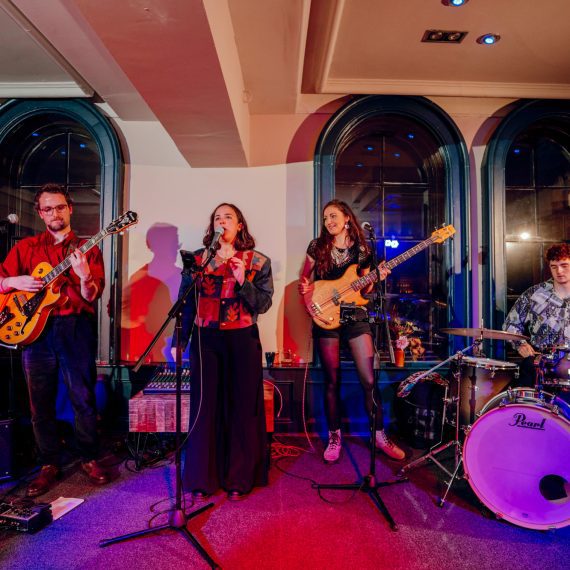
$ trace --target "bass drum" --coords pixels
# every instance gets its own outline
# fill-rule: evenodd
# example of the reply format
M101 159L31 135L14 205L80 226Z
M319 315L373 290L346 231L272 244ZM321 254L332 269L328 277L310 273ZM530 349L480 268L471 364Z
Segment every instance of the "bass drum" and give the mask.
M463 452L465 476L476 495L497 517L526 528L544 530L564 527L570 523L570 406L555 396L524 388L518 388L498 395L487 403L480 416L467 432Z

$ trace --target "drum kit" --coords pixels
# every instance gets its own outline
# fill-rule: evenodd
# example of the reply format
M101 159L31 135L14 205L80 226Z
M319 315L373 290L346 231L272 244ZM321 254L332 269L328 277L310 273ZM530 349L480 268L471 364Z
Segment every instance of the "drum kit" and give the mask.
M562 528L570 523L570 406L561 396L570 389L570 346L553 346L535 357L536 384L531 388L513 388L508 386L518 375L518 366L512 363L475 356L465 356L469 349L479 355L482 340L499 340L510 341L527 340L526 336L484 328L450 328L441 330L448 334L473 338L474 343L426 372L426 376L452 360L452 385L446 389L443 401L443 423L440 441L425 454L402 468L399 475L431 461L448 475L445 491L437 503L442 507L455 480L465 479L482 503L492 511L496 517L526 528L544 530ZM449 470L441 461L439 455L449 449L454 449L454 464ZM455 427L455 435L452 441L443 444L445 423Z

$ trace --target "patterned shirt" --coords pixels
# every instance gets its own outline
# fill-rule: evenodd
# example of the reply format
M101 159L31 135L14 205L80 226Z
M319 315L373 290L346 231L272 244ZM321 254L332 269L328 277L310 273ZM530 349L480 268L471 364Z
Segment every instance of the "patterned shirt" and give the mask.
M570 299L563 300L555 293L553 279L547 281L534 286L525 291L517 300L507 317L503 326L503 330L514 333L523 334L530 337L530 344L536 349L541 350L550 346L570 344ZM515 346L520 345L522 341L516 341Z
M245 266L245 279L241 287L237 282L227 261L215 255L209 263L199 284L199 294L197 311L195 301L185 303L182 320L182 346L186 346L193 321L200 327L228 330L248 327L256 322L258 314L266 312L272 305L273 283L270 259L259 252L254 250L236 252L235 256L243 261ZM184 270L179 294L184 292L192 280L192 275ZM204 249L200 249L192 253L196 265L201 265Z

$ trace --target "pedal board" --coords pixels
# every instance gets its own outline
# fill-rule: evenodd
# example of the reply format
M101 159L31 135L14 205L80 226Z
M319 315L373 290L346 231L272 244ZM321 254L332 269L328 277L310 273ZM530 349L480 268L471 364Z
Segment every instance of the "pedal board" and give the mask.
M50 504L43 504L26 507L16 506L5 503L0 503L0 526L22 532L34 533L43 528L52 522L53 518Z

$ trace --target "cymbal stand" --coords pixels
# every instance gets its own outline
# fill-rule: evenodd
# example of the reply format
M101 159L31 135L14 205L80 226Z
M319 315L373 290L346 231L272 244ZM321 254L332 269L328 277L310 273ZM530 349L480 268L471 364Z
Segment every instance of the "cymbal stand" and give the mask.
M457 387L457 396L448 397L449 387L446 387L443 403L442 428L439 442L430 448L430 450L424 455L402 467L398 473L399 476L403 476L410 470L421 466L430 460L438 467L448 475L449 479L446 483L446 488L444 493L438 502L438 506L443 507L447 496L455 480L459 478L458 473L463 461L462 454L462 443L460 439L461 375L463 363L463 357L465 353L480 344L481 340L476 340L473 344L463 349L437 365L418 378L418 380L431 373L451 361L456 361L457 365L453 375L453 380ZM446 420L448 405L455 404L456 417L455 418L455 437L452 441L442 444L443 440L443 431ZM436 457L439 454L452 447L454 448L454 466L452 471L446 468Z

